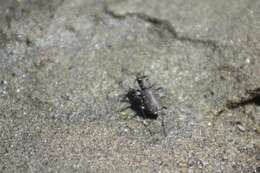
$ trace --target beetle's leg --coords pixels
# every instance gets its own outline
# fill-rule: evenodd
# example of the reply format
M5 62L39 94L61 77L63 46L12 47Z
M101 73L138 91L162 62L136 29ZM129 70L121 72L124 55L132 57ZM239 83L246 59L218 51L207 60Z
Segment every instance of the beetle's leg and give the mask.
M141 74L142 73L137 73L136 76L136 78L143 79L147 78L148 76L143 73Z
M152 121L150 121L150 122L146 124L147 123L142 122L143 125L148 132L149 132L150 136L154 136L153 135L152 131L147 127L151 124ZM142 105L142 116L143 118L147 118L147 116L144 111L144 107Z
M154 133L146 126L145 127L148 132L149 132L150 136L153 136Z
M137 116L137 114L134 116L130 118L137 122L142 124L144 126L145 130L147 130L150 135L153 136L154 133L147 127L152 123L150 122L147 124L142 121L140 123L140 120L136 119L132 119Z
M164 119L165 114L166 115L164 111L161 111L168 108L164 106L160 109L159 114L161 115L159 116L161 119L162 133L164 136L165 137L167 137L166 128L165 120Z
M144 111L144 106L141 106L142 117L145 118L146 118L146 115Z
M161 87L159 87L155 90L158 91L163 90L163 88Z
M117 96L120 100L122 102L129 102L129 93L133 91L131 90L135 90L131 88L127 91L126 90L127 94L121 94L118 96Z
M148 123L146 123L142 122L143 125L148 132L149 132L150 136L153 136L154 134L149 127L149 125L153 122L151 121Z
M141 96L141 90L132 88L129 88L128 93L131 93L133 96L134 94L139 96L140 94Z
M165 95L160 95L160 98L170 98Z
M167 138L166 127L164 119L164 115L161 115L161 120L162 132L165 138L166 136Z
M119 101L124 102L129 102L128 96L126 95L124 95L122 99Z
M158 112L161 116L162 114L165 115L165 112L162 110L167 110L168 108L164 106L163 107L162 106Z
M163 110L167 110L168 108L164 106L160 109Z
M123 108L119 111L122 112L126 110L131 108L131 106L128 106Z
M159 87L160 88L156 88L155 91L157 91L160 98L170 98L166 95L166 91L165 88Z
M149 86L146 88L153 88L158 84L154 83ZM157 89L156 88L156 90L157 90Z
M129 118L131 120L139 115L136 114L134 115L133 116Z
M129 88L127 92L127 94L123 94L118 96L120 99L121 97L123 98L119 101L124 102L129 102L129 99L130 97L139 96L141 95L141 91L140 90L132 89L134 88Z

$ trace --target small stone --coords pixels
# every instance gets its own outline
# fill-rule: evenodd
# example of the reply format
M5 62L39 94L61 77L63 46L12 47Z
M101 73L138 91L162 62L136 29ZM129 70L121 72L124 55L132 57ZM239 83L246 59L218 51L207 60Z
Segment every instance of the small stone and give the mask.
M145 119L143 122L144 125L148 125L149 124Z
M241 132L245 132L245 128L240 124L238 124L237 127Z
M258 134L260 134L260 126L259 126L255 128L255 132Z
M8 82L4 80L1 80L0 83L0 96L4 96L8 94Z
M260 161L260 152L258 154L257 152L255 159L256 157L256 160Z
M247 57L245 61L248 65L250 63L250 59L248 58Z

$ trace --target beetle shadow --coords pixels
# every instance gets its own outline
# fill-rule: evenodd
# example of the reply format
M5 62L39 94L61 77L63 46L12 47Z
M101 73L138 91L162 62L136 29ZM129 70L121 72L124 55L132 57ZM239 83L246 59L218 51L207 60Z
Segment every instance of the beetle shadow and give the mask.
M251 104L253 104L257 106L260 106L260 88L255 88L257 89L247 91L247 93L250 95L246 98L243 98L239 101L238 102L234 102L230 101L226 104L227 108L232 109L233 109L244 106Z
M135 111L135 116L133 116L133 118L137 116L142 118L145 119L157 119L157 116L155 115L150 114L146 111L143 108L143 100L140 94L139 90L134 89L130 88L121 101L129 103L129 106L128 106L120 110L123 111L127 109L131 109L134 113Z

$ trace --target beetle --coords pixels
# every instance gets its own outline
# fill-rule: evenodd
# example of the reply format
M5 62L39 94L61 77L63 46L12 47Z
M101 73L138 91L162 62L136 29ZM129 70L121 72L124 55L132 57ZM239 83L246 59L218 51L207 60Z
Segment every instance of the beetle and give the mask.
M163 110L168 108L164 107L166 106L161 106L159 94L158 95L157 91L162 88L155 89L154 86L149 81L147 77L147 76L142 75L138 74L136 76L136 80L138 84L139 88L140 89L136 89L130 88L125 96L130 104L131 105L127 107L124 109L130 108L135 111L138 114L136 115L140 115L144 118L153 119L157 119L161 114L161 122L164 136L166 136L165 126L164 123Z
M137 75L136 78L136 80L140 88L140 90L136 90L140 93L140 95L143 101L143 109L145 114L147 114L147 116L153 119L156 119L159 115L163 109L167 109L166 107L162 106L161 106L159 94L155 91L157 91L162 88L155 89L157 90L154 89L154 85L151 85L151 84L146 76Z

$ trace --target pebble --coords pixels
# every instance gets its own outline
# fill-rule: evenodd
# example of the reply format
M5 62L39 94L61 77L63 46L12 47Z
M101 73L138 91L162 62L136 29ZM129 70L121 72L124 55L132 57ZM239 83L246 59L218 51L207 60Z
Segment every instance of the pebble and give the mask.
M1 80L0 83L0 96L2 96L7 95L8 91L8 82L4 80Z
M258 134L260 134L260 126L255 128L255 132Z
M237 127L241 132L245 132L245 128L240 124L238 124Z
M256 158L255 156L256 160L260 161L260 151L257 155L256 153Z

